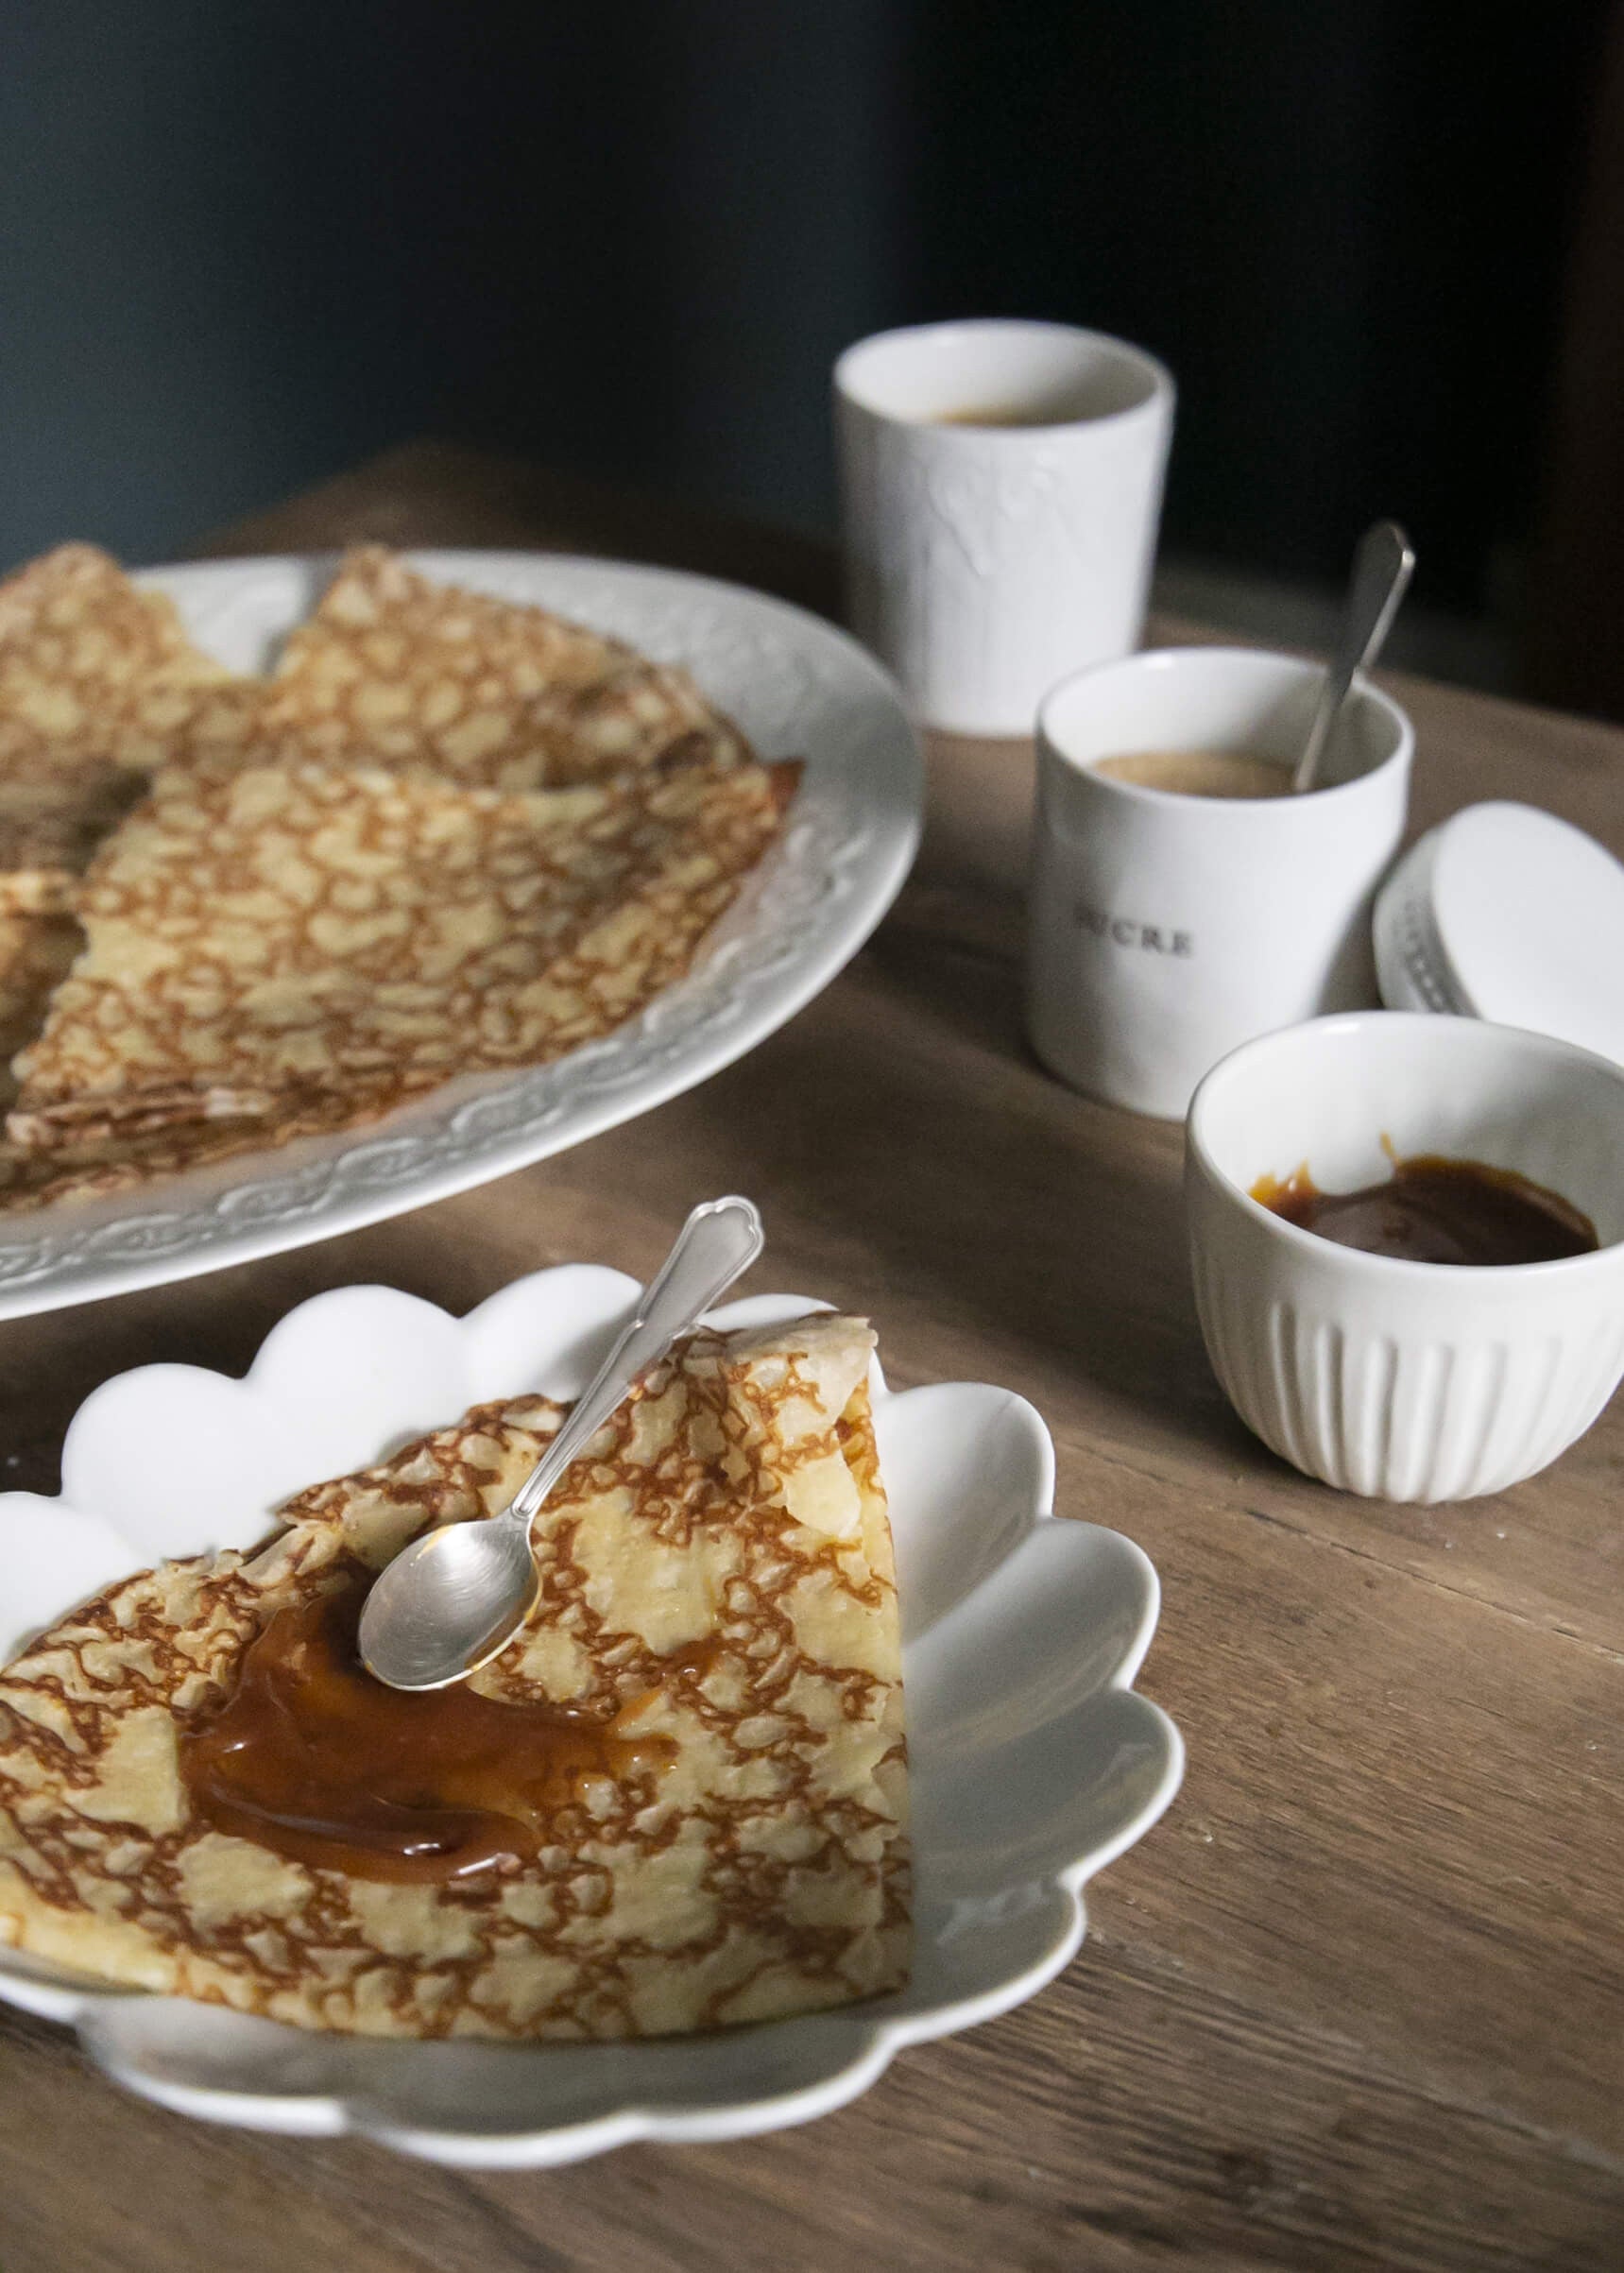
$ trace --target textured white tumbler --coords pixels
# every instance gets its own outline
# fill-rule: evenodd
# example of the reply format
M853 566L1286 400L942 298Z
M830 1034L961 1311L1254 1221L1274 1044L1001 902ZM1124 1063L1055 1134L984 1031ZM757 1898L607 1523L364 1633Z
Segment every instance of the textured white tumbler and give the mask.
M1000 736L1030 733L1042 694L1070 669L1127 654L1140 639L1175 402L1171 376L1152 355L1106 335L1059 324L994 319L932 325L881 333L848 348L834 368L848 610L854 630L896 674L918 719L942 730Z

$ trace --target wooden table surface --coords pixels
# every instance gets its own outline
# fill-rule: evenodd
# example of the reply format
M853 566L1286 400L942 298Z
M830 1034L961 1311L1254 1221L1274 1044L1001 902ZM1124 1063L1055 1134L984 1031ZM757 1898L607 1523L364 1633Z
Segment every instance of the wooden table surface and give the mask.
M1031 1397L1057 1440L1060 1511L1120 1528L1150 1551L1164 1580L1164 1618L1141 1681L1188 1737L1188 1780L1165 1822L1090 1889L1090 1938L1068 1972L1028 2006L979 2030L905 2055L858 2104L813 2126L728 2146L633 2149L554 2174L470 2176L401 2162L365 2145L273 2139L194 2124L127 2098L86 2068L66 2034L0 2008L0 2268L10 2273L411 2273L664 2272L824 2273L846 2263L971 2273L1241 2268L1615 2269L1624 2264L1624 1991L1619 1961L1624 1582L1624 1410L1615 1407L1555 1470L1498 1498L1427 1512L1339 1496L1285 1468L1235 1422L1205 1366L1186 1276L1177 1131L1089 1105L1044 1074L1021 1046L1018 1017L1020 874L1033 768L1020 745L933 746L929 838L913 880L875 941L816 1003L742 1063L640 1121L488 1188L339 1240L165 1290L0 1327L0 1399L10 1482L50 1492L66 1420L104 1376L158 1358L239 1371L287 1307L328 1286L382 1279L463 1310L523 1270L574 1257L646 1272L694 1195L742 1188L761 1202L773 1245L756 1282L802 1287L875 1316L896 1382L979 1377ZM825 551L446 449L417 446L226 534L214 551L388 539L566 546L684 561L828 605L832 582ZM1482 796L1530 797L1624 848L1624 734L1413 681L1392 681L1418 726L1416 824Z

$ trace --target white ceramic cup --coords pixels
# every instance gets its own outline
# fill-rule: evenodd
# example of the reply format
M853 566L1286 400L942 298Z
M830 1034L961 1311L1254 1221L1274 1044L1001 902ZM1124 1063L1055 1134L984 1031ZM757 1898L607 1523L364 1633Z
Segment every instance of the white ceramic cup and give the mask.
M1164 793L1099 775L1099 759L1149 751L1240 750L1278 761L1285 794L1322 679L1321 666L1270 652L1188 647L1145 653L1068 677L1048 696L1039 713L1038 777L1029 904L1028 1026L1037 1054L1069 1085L1107 1102L1154 1116L1181 1119L1203 1074L1253 1034L1377 1000L1370 930L1371 902L1404 832L1413 737L1407 716L1387 695L1357 681L1325 757L1325 787L1302 796L1231 799Z
M1340 1488L1400 1502L1453 1501L1504 1489L1547 1465L1591 1425L1624 1375L1624 1068L1551 1037L1451 1016L1377 1012L1316 1021L1257 1039L1225 1059L1200 1085L1188 1118L1186 1182L1196 1299L1204 1336L1218 1379L1245 1424L1296 1467ZM1353 1251L1287 1222L1248 1196L1262 1175L1287 1176L1304 1164L1321 1190L1359 1190L1391 1173L1384 1136L1401 1157L1436 1153L1513 1170L1558 1193L1591 1217L1602 1244L1597 1252L1543 1263L1498 1267L1445 1267Z
M1040 698L1066 670L1128 653L1140 639L1175 402L1171 376L1152 355L1106 335L1054 323L992 319L945 323L889 332L856 343L840 357L834 372L848 610L854 630L896 674L918 719L942 730L994 736L1029 735ZM1006 423L971 423L979 414Z

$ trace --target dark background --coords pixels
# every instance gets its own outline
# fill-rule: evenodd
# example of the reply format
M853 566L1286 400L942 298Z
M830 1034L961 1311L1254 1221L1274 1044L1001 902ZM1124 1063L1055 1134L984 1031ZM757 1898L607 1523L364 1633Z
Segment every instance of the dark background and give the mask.
M0 0L0 563L77 534L145 560L396 439L433 432L661 486L813 527L832 523L827 367L845 341L885 324L955 313L1038 313L1124 333L1168 359L1182 386L1166 531L1175 552L1279 577L1339 577L1357 530L1378 511L1408 521L1424 562L1417 597L1468 614L1507 607L1538 499L1562 282L1602 15L1585 5L1506 10L1370 0L1355 8L1280 0L650 0L648 5L435 0Z

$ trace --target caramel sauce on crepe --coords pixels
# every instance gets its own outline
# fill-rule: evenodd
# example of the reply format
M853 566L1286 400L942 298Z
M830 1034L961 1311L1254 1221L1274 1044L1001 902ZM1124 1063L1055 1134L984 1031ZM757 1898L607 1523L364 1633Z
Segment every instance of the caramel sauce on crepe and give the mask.
M532 1530L540 1596L535 1617L469 1685L423 1696L388 1691L360 1668L353 1647L362 1588L431 1524L475 1520L508 1504L559 1424L564 1408L533 1393L481 1406L373 1465L298 1494L265 1544L156 1564L76 1605L0 1672L0 1942L78 1973L311 2028L395 2037L604 2041L755 2023L896 1990L909 1974L907 1786L896 1575L866 1381L874 1337L863 1322L822 1313L780 1325L690 1337L649 1375L548 1498Z
M594 1774L619 1781L669 1767L677 1748L672 1739L620 1732L637 1718L637 1700L608 1719L588 1712L485 1696L461 1683L432 1693L402 1693L376 1680L362 1664L355 1645L359 1615L373 1572L361 1570L339 1589L279 1610L245 1654L236 1688L224 1705L198 1719L179 1740L180 1769L197 1813L221 1834L252 1839L292 1859L369 1880L449 1881L489 1870L511 1871L539 1851L551 1815L576 1797L582 1777Z

